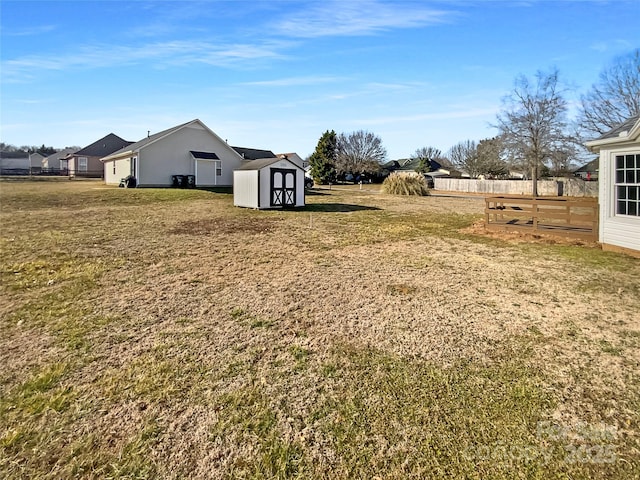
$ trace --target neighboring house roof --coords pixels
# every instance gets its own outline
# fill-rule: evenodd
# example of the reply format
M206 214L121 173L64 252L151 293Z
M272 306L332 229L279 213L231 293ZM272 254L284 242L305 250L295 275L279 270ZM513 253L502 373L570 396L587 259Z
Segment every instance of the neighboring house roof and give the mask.
M386 163L381 165L383 169L386 169L391 171L396 170L399 168L400 168L400 166L399 162L395 160L391 160Z
M215 160L219 160L219 158L216 153L212 152L190 151L191 154L194 158L198 159Z
M304 170L294 162L291 161L291 160L276 157L272 158L267 158L257 159L245 162L242 166L236 170L258 170L267 166L271 165L280 161L287 161L293 165L301 170Z
M599 167L599 157L598 157L593 160L583 165L579 168L575 170L574 169L574 173L589 172L594 173L598 171Z
M399 168L396 170L405 171L415 171L419 168L420 164L420 158L414 158L412 159L404 159L398 160ZM430 171L433 172L438 170L442 168L441 164L434 160L430 160Z
M303 168L308 165L308 161L306 161L302 158L296 153L294 152L291 152L287 153L279 153L275 155L280 158L285 158L295 163L299 166Z
M630 118L620 125L596 139L586 142L585 145L592 151L596 152L606 145L616 145L640 139L640 115L637 115Z
M28 152L20 151L13 151L9 152L4 151L0 152L0 158L7 158L5 159L14 158L18 158L22 159L29 158L29 154Z
M270 158L276 158L276 156L273 152L269 150L253 149L254 148L236 147L234 145L233 149L246 160L252 160Z
M127 141L112 133L111 133L106 136L89 145L74 153L73 156L103 157L131 144L132 142Z
M46 160L49 162L58 160L66 158L66 157L75 152L75 149L69 148L67 148L59 151L46 157Z

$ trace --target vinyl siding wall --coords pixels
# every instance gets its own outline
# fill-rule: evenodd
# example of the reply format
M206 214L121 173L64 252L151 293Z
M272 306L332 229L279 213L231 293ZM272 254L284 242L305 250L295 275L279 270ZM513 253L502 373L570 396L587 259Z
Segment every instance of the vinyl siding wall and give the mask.
M104 176L106 184L114 185L118 185L122 179L130 175L131 167L131 160L128 158L124 159L105 162L104 165ZM116 167L116 174L113 173L114 162Z
M600 154L600 160L599 183L600 187L599 196L600 209L599 230L599 236L601 244L615 246L640 251L640 216L615 215L615 156L625 154L640 154L640 145L629 146L617 148L601 149Z
M153 143L141 148L138 158L138 172L137 177L139 186L172 186L171 175L195 175L195 162L189 151L198 151L215 152L221 161L222 169L222 175L217 178L217 186L233 186L233 170L240 166L241 158L232 152L226 144L198 125L193 125L181 129ZM201 184L198 186L210 186Z
M255 170L240 170L234 172L234 179L233 183L234 187L234 205L237 206L251 208L259 208L258 200L259 184L259 171Z

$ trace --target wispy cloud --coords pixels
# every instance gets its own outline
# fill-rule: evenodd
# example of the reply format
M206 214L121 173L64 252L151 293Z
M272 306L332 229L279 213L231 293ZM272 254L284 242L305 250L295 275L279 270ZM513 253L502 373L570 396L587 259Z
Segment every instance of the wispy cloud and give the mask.
M595 43L590 46L591 49L602 53L612 51L618 51L624 49L632 49L632 44L626 40L620 39L612 39L609 41L604 41Z
M282 87L303 86L324 84L333 83L345 80L345 77L327 76L302 76L298 77L290 77L271 80L246 82L241 85L272 87Z
M151 62L156 67L182 66L186 65L201 64L223 67L250 66L253 62L287 58L282 52L286 45L282 42L266 42L258 44L232 43L224 44L195 40L191 41L172 41L151 43L137 46L95 45L60 55L30 55L2 62L3 80L9 82L29 81L45 71L61 71L117 67Z
M453 111L419 114L411 115L389 116L370 118L366 118L355 120L355 122L364 125L377 125L394 124L406 122L412 122L430 120L437 120L458 119L482 117L489 115L493 115L497 112L497 108L473 108Z
M369 35L388 30L402 28L412 28L441 23L448 20L454 13L450 11L440 10L427 7L415 2L400 2L386 3L374 0L352 0L348 1L334 0L326 2L311 3L307 9L289 15L276 23L275 29L282 34L293 37L308 38L327 36L346 36Z
M46 34L51 32L57 29L57 25L41 25L39 26L33 26L21 29L14 30L5 27L3 32L3 36L11 36L15 37L28 36L37 36Z

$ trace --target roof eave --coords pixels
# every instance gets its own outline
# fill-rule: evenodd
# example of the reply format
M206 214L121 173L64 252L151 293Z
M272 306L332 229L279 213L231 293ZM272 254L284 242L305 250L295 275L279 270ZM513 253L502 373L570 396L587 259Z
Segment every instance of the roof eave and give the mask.
M128 151L116 153L117 154L112 154L105 157L100 158L101 163L102 162L109 161L129 157L135 153L135 151L133 150L128 150Z
M585 142L585 146L591 151L597 154L602 147L605 146L623 144L636 141L640 138L640 118L628 131L622 132L619 136L602 139L598 139Z

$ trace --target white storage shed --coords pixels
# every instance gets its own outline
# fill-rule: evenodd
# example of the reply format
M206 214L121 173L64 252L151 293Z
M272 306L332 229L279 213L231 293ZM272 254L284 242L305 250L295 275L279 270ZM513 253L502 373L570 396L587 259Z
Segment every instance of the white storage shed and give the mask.
M234 202L235 206L260 209L294 207L305 207L304 171L301 167L285 157L283 158L270 158L253 160L248 162L235 171L233 180Z

